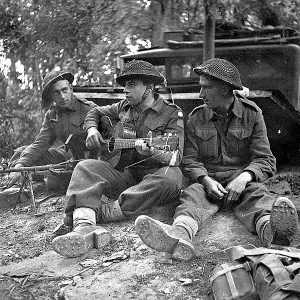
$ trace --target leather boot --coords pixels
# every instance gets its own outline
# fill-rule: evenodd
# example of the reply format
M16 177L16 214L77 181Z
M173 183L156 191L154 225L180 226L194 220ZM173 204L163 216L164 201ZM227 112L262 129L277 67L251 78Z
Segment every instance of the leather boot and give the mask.
M257 232L261 239L263 247L271 248L271 244L275 245L284 246L290 246L291 243L294 237L298 232L298 217L296 209L294 205L288 198L284 197L278 197L273 204L269 220L260 225Z
M98 249L105 246L110 242L111 238L111 234L105 229L99 226L87 224L82 223L75 227L73 231L65 235L56 237L52 242L52 246L55 251L63 256L68 257L77 257L87 253L90 249L94 248Z
M144 215L137 217L135 224L135 229L137 233L143 242L149 247L157 251L162 252L166 252L172 254L172 257L178 260L183 261L188 261L192 259L195 255L195 251L193 243L185 229L182 227L173 225L173 226L168 225Z
M111 235L108 231L101 227L96 225L96 215L93 209L82 207L74 210L73 215L73 223L74 227L73 231L67 234L54 238L52 242L52 246L55 251L63 256L68 257L77 257L82 255L89 251L90 249L95 248L99 249L109 243L111 239Z

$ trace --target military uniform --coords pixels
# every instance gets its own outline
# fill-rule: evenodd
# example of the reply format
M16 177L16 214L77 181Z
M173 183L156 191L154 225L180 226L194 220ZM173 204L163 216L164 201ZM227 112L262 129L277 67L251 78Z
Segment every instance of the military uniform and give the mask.
M179 166L183 153L184 131L182 110L174 104L166 101L160 96L153 92L154 86L165 82L164 76L156 70L152 64L141 60L133 60L125 65L122 71L116 78L117 83L125 87L124 91L127 99L111 105L93 108L86 117L85 127L89 134L87 141L88 147L97 147L100 143L101 137L106 138L102 131L105 126L103 118L121 122L123 125L130 124L136 135L129 149L122 150L121 161L115 166L107 161L90 159L79 162L75 168L66 194L67 200L66 213L62 227L73 227L72 232L57 237L51 242L54 250L64 256L73 257L82 255L93 247L100 248L107 244L111 239L111 233L95 224L98 223L116 221L148 211L154 204L163 204L178 198L181 192L182 175ZM152 138L166 134L176 134L179 140L177 150L169 151L152 147L155 143L146 145L142 139L147 138L148 132L152 132ZM126 127L117 127L115 141L118 145L118 138L125 137L120 132L131 131ZM104 194L111 201L101 201ZM124 143L130 143L124 139Z
M46 75L43 79L43 87L41 101L41 108L47 110L39 133L36 139L31 145L22 147L16 150L11 160L11 165L21 164L27 167L34 165L56 164L67 160L71 158L77 159L84 158L84 151L86 150L85 143L86 134L83 128L83 124L87 113L91 108L96 106L96 104L83 98L78 98L72 93L70 104L68 108L62 108L55 104L51 94L51 86L56 82L62 80L66 80L72 85L75 76L69 72L59 71L53 70ZM52 147L55 141L65 144L71 133L73 135L69 143L69 148L71 152L63 145L56 147Z
M252 233L256 233L256 221L265 215L269 215L274 199L262 182L274 174L276 170L276 161L270 150L266 129L261 110L251 101L235 97L231 113L221 119L204 105L197 108L190 114L186 125L187 129L184 159L183 164L184 174L191 179L192 183L184 192L180 198L181 204L177 207L174 218L179 217L189 216L196 220L194 230L201 229L208 218L219 209L223 202L218 203L209 198L202 184L197 182L198 178L207 175L221 183L224 187L241 173L249 170L254 176L253 181L249 182L241 195L238 203L234 208L234 212L241 221Z
M28 167L40 165L57 164L68 160L72 158L76 160L85 158L87 154L94 157L97 154L88 150L85 145L86 134L83 128L84 120L88 111L97 104L85 99L76 97L73 93L71 85L74 79L73 73L60 71L53 71L48 73L43 79L43 87L41 101L41 108L46 111L42 126L38 135L32 144L18 148L10 160L11 167L19 167L23 166ZM71 171L67 171L57 175L47 175L45 179L47 188L52 189L65 189L70 179ZM10 173L7 183L9 187L20 180L20 174L16 173ZM33 176L37 180L43 180L45 176ZM56 86L56 91L50 88ZM63 85L63 89L58 89ZM65 81L69 81L68 85Z
M98 221L101 221L101 198L102 194L106 195L108 198L118 200L123 215L127 217L145 212L155 204L163 204L173 200L179 196L181 188L181 172L178 166L181 160L183 149L184 132L183 123L183 115L181 109L176 105L165 100L159 95L153 105L141 113L138 112L134 106L130 106L126 100L107 106L94 108L88 113L85 124L85 128L98 127L100 120L102 116L108 116L113 120L117 120L134 125L137 138L145 138L150 130L153 132L153 137L167 133L176 134L179 139L178 151L175 162L172 167L168 167L174 153L166 152L159 153L155 151L153 155L147 159L138 153L135 149L129 150L125 150L126 155L121 156L128 161L125 168L118 166L114 168L108 163L103 161L89 160L81 162L75 168L67 193L67 203L66 214L72 214L74 209L78 207L88 207L98 212Z
M176 209L172 226L146 216L140 216L136 219L135 226L136 231L145 244L158 251L171 253L173 258L186 262L195 256L195 251L193 239L197 232L213 214L217 212L222 205L230 205L241 222L253 233L257 233L264 245L268 246L272 243L283 245L288 245L297 231L297 215L295 207L289 199L282 197L275 200L270 194L262 182L274 174L276 161L270 149L265 123L261 111L254 103L235 94L233 90L242 90L243 88L238 70L233 64L223 59L216 58L206 61L193 71L200 76L200 95L206 104L195 109L189 116L186 127L186 137L183 161L183 173L190 178L191 184L185 189L180 197L180 204Z
M92 108L96 106L96 104L83 98L79 98L74 95L72 97L72 101L70 108L62 110L55 105L52 105L45 115L41 129L37 137L33 143L25 148L21 154L20 158L14 163L20 163L25 166L40 165L58 163L65 161L73 156L77 157L81 149L85 144L86 133L83 128L84 120L88 111ZM65 147L50 148L57 139L64 144L71 133L74 135L75 139L72 144L74 146L71 152L66 151Z

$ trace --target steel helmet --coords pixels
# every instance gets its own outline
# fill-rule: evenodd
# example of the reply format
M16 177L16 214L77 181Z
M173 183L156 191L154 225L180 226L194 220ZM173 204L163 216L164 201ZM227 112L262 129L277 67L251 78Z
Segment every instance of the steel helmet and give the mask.
M156 69L151 63L141 60L132 60L126 64L120 74L117 76L116 81L119 85L124 86L125 86L126 81L127 81L134 78L144 80L150 83L152 83L156 85L159 84L164 84L165 82L165 77L159 72Z
M233 64L226 60L217 58L213 58L204 62L202 65L193 69L196 74L201 75L209 75L226 82L230 84L235 88L233 89L241 90L243 89L242 82L241 84L240 74L236 67Z
M42 108L48 107L52 100L51 96L49 94L49 88L51 85L51 83L54 83L59 80L68 80L71 85L74 79L74 75L73 74L69 72L59 71L50 71L43 79L43 84L42 97L41 104Z

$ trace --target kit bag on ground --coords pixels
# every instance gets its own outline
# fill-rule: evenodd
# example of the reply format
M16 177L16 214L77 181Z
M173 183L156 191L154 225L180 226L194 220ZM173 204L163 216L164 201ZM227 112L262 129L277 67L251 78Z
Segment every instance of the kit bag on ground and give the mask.
M231 262L217 266L214 268L210 279L214 298L216 300L233 300L237 299L244 300L253 300L257 299L264 300L300 300L300 250L295 248L287 248L283 250L250 247L246 246L235 246L224 251Z
M252 277L250 272L251 270L250 266L247 262L243 263L235 262L230 263L226 263L216 266L213 270L210 280L214 297L215 300L233 300L237 299L244 300L252 300L259 299L257 295L255 285Z
M295 271L299 273L299 263L289 265L285 266L284 263L285 262L291 261L285 257L281 257L274 254L265 254L258 259L254 264L253 271L253 276L256 286L257 291L259 295L261 300L295 300L300 299L300 274L294 275ZM296 265L296 269L294 268Z

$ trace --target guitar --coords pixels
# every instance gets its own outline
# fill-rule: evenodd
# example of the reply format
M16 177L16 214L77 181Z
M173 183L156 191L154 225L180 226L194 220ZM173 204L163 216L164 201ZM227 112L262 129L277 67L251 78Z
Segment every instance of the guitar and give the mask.
M160 150L167 152L176 150L178 146L179 140L177 135L168 134L156 136L152 137L152 133L151 130L146 138L136 138L136 132L133 124L126 123L119 121L114 124L110 118L105 116L100 119L100 124L99 130L104 139L105 143L102 147L100 153L100 159L109 162L114 168L119 162L122 154L121 149L135 149L135 140L141 139L145 141L149 147L153 147Z

